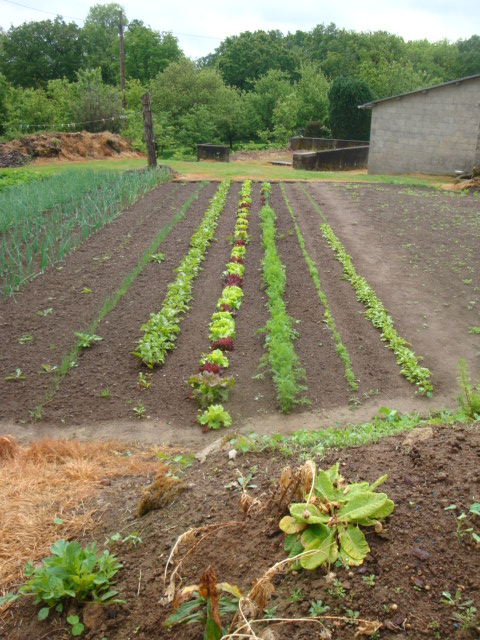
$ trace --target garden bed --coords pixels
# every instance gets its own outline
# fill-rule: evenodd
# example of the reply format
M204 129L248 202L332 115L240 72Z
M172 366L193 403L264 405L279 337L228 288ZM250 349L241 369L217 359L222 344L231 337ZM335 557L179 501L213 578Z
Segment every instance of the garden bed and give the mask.
M422 429L362 447L327 452L317 467L325 469L337 462L346 481L374 480L386 472L389 476L381 488L396 505L380 536L370 530L366 537L371 550L361 567L330 566L331 576L325 567L309 571L279 573L273 580L274 591L259 617L304 618L300 623L276 623L270 619L253 625L258 634L269 625L274 638L331 638L335 640L350 640L356 637L361 619L380 626L376 636L382 640L430 638L472 639L478 636L480 556L469 534L458 533L456 518L478 497L480 441L479 426L458 426ZM205 539L184 561L179 572L184 586L197 583L201 574L210 564L220 580L234 584L247 595L255 578L260 578L266 570L287 557L283 547L285 537L278 527L280 516L272 510L260 512L244 519L238 502L241 492L238 479L242 473L248 485L248 494L266 504L284 466L304 464L290 444L290 458L275 451L239 454L234 462L228 459L228 449L239 445L226 444L222 451L209 455L203 464L187 455L168 454L163 462L179 461L170 468L178 473L187 488L171 505L138 519L136 513L142 488L153 476L122 477L105 481L88 507L96 508L98 524L79 540L83 543L95 540L101 545L119 531L122 538L135 533L142 542L110 545L124 566L118 574L117 589L127 604L106 606L97 611L70 606L64 615L51 614L48 622L36 622L37 608L28 601L19 601L3 614L4 636L12 640L48 637L53 639L68 638L66 615L77 615L88 625L84 636L87 640L140 638L144 640L162 637L180 640L202 638L202 625L175 626L169 631L161 625L172 611L172 606L159 604L165 593L163 574L167 559L177 538L190 528L223 523L231 523ZM323 624L332 636L322 635L322 627L310 617L312 604L320 602L325 607ZM476 606L476 621L468 625L468 608ZM447 591L454 598L459 590L457 604L445 604ZM181 546L173 567L189 547ZM444 510L454 502L457 510ZM222 622L227 626L231 619L227 615Z
M401 187L308 185L287 184L285 191L308 252L315 264L339 334L347 350L359 388L355 393L348 383L331 334L324 321L324 311L311 278L279 185L272 186L271 204L277 215L277 247L286 271L286 304L299 335L294 344L305 372L308 404L296 407L291 418L278 418L274 387L268 373L257 376L265 336L256 332L267 323L266 298L261 286L260 187L253 184L248 249L244 281L244 304L236 322L237 337L231 359L236 383L227 406L237 428L293 429L301 413L300 425L315 426L322 422L348 419L370 417L381 406L423 411L456 404L458 358L465 358L473 379L480 375L478 334L468 331L479 324L479 269L473 253L480 240L477 197ZM53 395L51 368L59 365L75 344L74 332L85 331L99 315L108 296L112 296L164 226L168 226L198 185L177 183L160 186L57 265L26 285L20 293L0 303L0 328L3 347L0 355L1 381L5 396L0 415L18 435L27 434L35 420L35 431L61 428L66 435L80 425L106 429L106 435L156 433L160 440L189 442L197 413L185 381L197 370L199 354L208 348L208 322L223 288L222 273L231 249L230 241L238 195L237 183L232 185L212 243L193 288L194 299L182 322L174 351L167 355L165 364L148 372L131 353L151 312L158 311L178 263L185 254L191 233L200 221L216 185L203 187L157 248L166 255L162 264L147 262L113 309L98 321L94 332L103 340L82 352ZM350 283L342 279L342 269L319 229L322 222L312 203L320 209L350 255L358 273L363 275L391 314L399 335L410 343L432 375L433 398L423 398L401 374L393 353L386 349L379 332L363 316L365 311ZM137 383L141 372L152 374L150 387L142 392ZM144 420L135 420L133 409L140 400L146 408ZM19 379L4 381L20 369Z

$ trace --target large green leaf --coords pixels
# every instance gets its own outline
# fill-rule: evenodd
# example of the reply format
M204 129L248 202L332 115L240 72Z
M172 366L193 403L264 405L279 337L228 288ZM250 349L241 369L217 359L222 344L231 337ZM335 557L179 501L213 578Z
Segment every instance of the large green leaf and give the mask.
M333 485L325 471L319 470L316 477L315 482L315 492L325 498L329 501L334 501L336 493L334 489Z
M330 517L329 515L323 514L320 511L317 507L311 504L303 503L297 503L290 506L290 512L293 517L299 522L310 524L321 523L325 523L329 521ZM305 518L303 515L306 510L310 513L310 518Z
M303 550L303 546L300 539L297 539L297 534L290 534L292 535L287 535L285 541L284 545L284 549L289 553L289 557L294 557L300 554Z
M370 550L369 546L363 533L359 528L352 525L350 525L345 529L339 531L339 540L342 549L349 559L349 563L352 564L361 563Z
M302 567L308 570L312 570L327 562L331 563L334 562L337 556L338 548L334 538L335 531L331 531L329 535L324 539L317 538L316 542L311 544L309 551L317 549L316 553L302 557L300 562Z
M300 532L304 530L308 526L306 523L300 522L290 516L286 516L282 518L279 524L279 528L283 531L288 534L295 534Z
M384 506L387 500L387 496L384 494L378 494L370 492L355 494L350 501L340 509L338 513L338 522L356 522L362 519L371 517Z
M301 542L303 546L306 550L312 548L316 548L331 534L331 530L325 525L321 523L312 525L305 530L301 537Z
M326 471L325 472L327 476L332 484L337 480L343 479L341 475L339 473L339 463L337 462L336 464L331 467Z

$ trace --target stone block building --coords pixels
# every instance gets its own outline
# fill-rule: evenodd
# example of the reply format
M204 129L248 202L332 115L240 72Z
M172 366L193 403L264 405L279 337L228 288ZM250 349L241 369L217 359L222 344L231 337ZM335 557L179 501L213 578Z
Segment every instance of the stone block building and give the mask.
M372 109L372 118L368 164L368 172L374 174L389 174L418 173L444 175L452 175L457 168L469 171L480 162L480 74L365 104L358 107Z

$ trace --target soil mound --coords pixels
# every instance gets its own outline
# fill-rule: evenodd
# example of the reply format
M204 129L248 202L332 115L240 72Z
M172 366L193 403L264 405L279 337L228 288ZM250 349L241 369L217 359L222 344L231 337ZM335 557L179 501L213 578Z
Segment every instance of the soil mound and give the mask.
M4 168L23 165L30 161L40 159L58 160L62 161L77 160L83 158L100 159L114 157L141 157L139 153L133 150L130 143L119 135L107 131L99 133L78 132L70 133L44 133L23 137L0 145L0 167Z

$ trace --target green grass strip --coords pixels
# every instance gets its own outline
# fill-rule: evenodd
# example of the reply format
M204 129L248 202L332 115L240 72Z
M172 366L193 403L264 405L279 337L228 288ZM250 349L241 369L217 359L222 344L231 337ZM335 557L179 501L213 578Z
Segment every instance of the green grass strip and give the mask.
M357 299L365 305L367 309L365 316L373 325L381 331L381 339L387 343L388 348L395 353L397 362L401 368L401 374L410 382L416 385L419 393L430 396L433 389L430 379L431 373L428 368L422 367L418 364L422 357L417 357L413 351L407 347L409 343L398 335L393 325L393 319L387 312L384 306L366 280L357 274L350 257L342 244L326 221L325 217L309 194L302 188L314 209L320 216L324 222L321 226L322 235L334 252L337 260L342 264L344 278L351 283L356 293Z
M262 235L262 246L265 252L262 261L264 286L268 299L267 305L270 317L262 331L266 332L265 343L266 352L260 362L260 366L269 366L277 392L277 399L281 411L286 414L298 403L307 402L305 398L299 395L307 390L305 386L299 384L305 377L305 371L299 367L299 361L294 349L293 340L298 336L293 327L294 320L287 315L285 303L283 299L286 281L285 268L278 255L275 243L275 212L267 203L260 211Z
M328 449L340 449L371 444L377 442L382 438L394 436L410 431L417 427L451 425L458 423L467 424L472 423L461 410L453 412L446 410L435 412L423 418L417 413L402 414L397 411L382 407L376 416L369 422L358 424L348 424L340 429L337 425L314 431L301 430L287 435L281 434L265 435L261 436L252 432L247 436L239 436L229 442L233 447L244 453L251 451L256 452L267 450L279 451L285 457L302 454L315 455L322 458ZM472 422L478 423L478 420Z
M149 247L142 255L140 260L134 268L125 276L117 290L111 295L107 297L101 309L88 328L88 333L94 334L100 323L116 306L121 299L128 291L145 266L150 260L151 256L156 253L159 247L178 222L182 220L192 203L197 199L200 191L208 183L203 180L195 191L185 202L177 214L163 227L158 232ZM40 411L41 418L41 407L52 399L62 380L70 369L75 365L82 347L75 345L69 353L63 354L60 365L56 371L51 387L47 392L41 404L37 406L36 411Z
M230 180L224 180L219 186L211 201L202 221L193 234L190 240L190 249L176 269L177 275L174 281L170 283L160 311L156 313L151 313L149 321L140 328L144 333L137 343L137 350L133 352L149 369L164 363L167 352L174 349L176 338L180 330L179 325L182 317L189 308L189 303L193 297L192 293L193 283L201 268L201 263L205 258L206 252L214 235L219 216L223 210L230 187Z
M352 367L348 352L341 339L341 337L337 330L328 302L326 295L322 289L318 271L314 262L310 257L305 246L305 242L295 218L295 216L287 197L283 183L280 186L284 197L287 208L293 221L298 241L307 266L321 303L324 308L324 315L325 321L334 339L336 346L336 351L344 365L345 371L345 376L350 386L353 391L358 391L358 387Z

